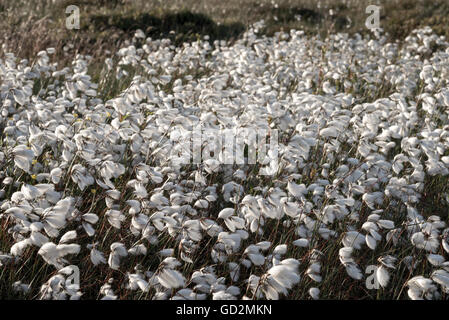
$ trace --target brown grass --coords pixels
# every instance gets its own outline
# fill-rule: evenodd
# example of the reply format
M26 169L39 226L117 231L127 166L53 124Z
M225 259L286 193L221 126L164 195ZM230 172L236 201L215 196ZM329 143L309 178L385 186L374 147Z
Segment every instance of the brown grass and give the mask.
M4 0L0 6L0 42L4 52L13 52L19 57L33 59L36 53L48 47L57 48L57 58L62 64L72 60L73 54L79 53L91 55L99 61L125 43L137 29L141 29L149 36L155 38L168 37L176 44L197 39L209 35L211 40L232 40L237 38L253 23L264 18L267 27L262 31L268 35L292 29L302 29L309 34L319 34L324 37L330 32L340 32L368 34L370 32L365 26L366 14L365 9L368 4L377 4L381 6L381 27L390 34L390 40L401 40L415 28L429 25L440 35L449 36L449 3L445 0L345 0L323 0L318 2L311 0L278 0L274 1L236 0L223 1L219 0L116 0L112 1L98 0L53 0L18 0ZM65 8L71 4L79 6L81 14L81 30L69 30L65 28Z

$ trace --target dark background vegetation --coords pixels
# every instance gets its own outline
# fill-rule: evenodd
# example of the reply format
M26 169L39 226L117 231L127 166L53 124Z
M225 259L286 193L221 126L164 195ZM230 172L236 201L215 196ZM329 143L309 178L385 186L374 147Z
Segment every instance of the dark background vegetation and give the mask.
M278 31L287 31L291 29L303 29L309 34L318 34L324 37L331 32L341 32L366 34L370 32L365 26L367 4L381 5L381 27L389 34L392 41L404 39L414 28L429 25L437 34L449 36L449 0L272 0L100 0L0 0L0 44L5 45L1 52L10 51L23 58L32 59L36 53L48 47L55 47L61 61L73 59L64 59L64 48L73 53L91 54L95 59L100 59L123 44L138 29L143 30L147 36L154 38L168 37L176 44L197 39L209 35L211 41L237 39L252 23L264 19L266 23L264 34L271 35ZM71 4L79 6L81 15L81 30L66 30L65 25L66 14L64 9Z

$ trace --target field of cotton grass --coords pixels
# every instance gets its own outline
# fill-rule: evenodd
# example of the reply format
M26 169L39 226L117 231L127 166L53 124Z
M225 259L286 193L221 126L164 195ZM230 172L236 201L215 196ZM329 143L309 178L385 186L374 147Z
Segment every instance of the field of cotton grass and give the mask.
M153 39L138 29L128 44L105 58L95 79L89 71L94 58L79 53L67 66L61 67L55 62L56 48L46 48L29 60L6 51L0 60L0 298L5 299L219 299L448 299L449 284L449 42L429 27L414 29L402 42L391 41L381 29L369 35L334 33L322 38L295 29L267 36L261 32L267 25L259 20L234 41L210 40L207 36L175 46L169 38ZM278 131L278 169L273 175L263 175L264 164L220 164L221 159L181 165L176 158L178 150L170 134L198 129L237 129ZM213 148L210 141L202 141L201 149Z

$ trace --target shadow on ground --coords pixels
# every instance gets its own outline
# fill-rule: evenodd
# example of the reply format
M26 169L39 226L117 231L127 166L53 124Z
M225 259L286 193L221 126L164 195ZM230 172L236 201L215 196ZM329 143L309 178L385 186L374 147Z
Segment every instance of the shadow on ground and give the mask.
M245 30L245 26L240 23L222 24L218 24L204 14L193 13L189 11L184 11L180 12L163 14L160 18L148 13L142 13L135 16L124 16L119 14L111 15L96 15L90 16L90 26L101 32L105 30L118 29L127 33L133 32L138 29L143 30L147 36L154 38L171 38L177 44L186 41L196 40L200 36L210 35L210 40L229 40L238 38ZM171 33L173 30L175 34Z

